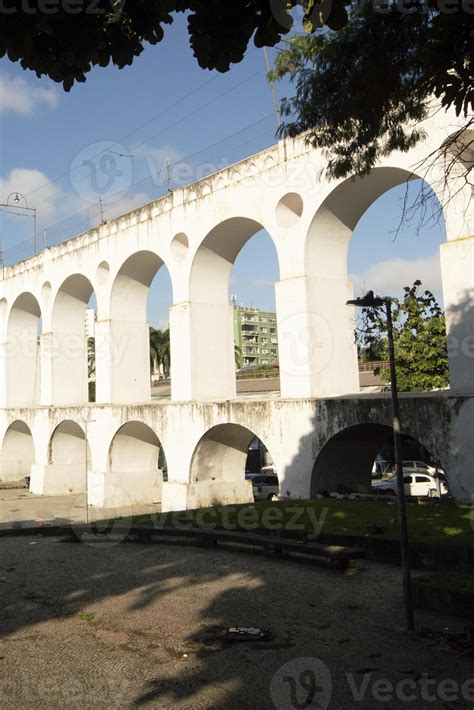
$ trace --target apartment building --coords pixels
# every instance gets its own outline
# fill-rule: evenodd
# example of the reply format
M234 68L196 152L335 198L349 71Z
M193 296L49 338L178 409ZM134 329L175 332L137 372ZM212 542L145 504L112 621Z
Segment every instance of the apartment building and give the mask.
M241 367L268 365L278 365L278 348L276 312L262 311L256 308L234 305L234 338Z

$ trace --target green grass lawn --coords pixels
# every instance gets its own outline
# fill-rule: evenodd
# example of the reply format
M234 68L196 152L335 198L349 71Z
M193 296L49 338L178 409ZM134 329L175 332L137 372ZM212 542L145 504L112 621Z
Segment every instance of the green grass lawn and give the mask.
M133 524L162 525L192 525L215 527L221 526L254 530L258 527L315 532L356 536L371 536L392 539L399 539L398 510L396 500L390 502L324 499L320 500L295 500L268 502L264 501L253 504L221 506L190 511L137 516L133 517ZM468 545L474 545L474 505L434 502L424 505L409 502L407 506L408 510L409 538L413 541L435 542ZM369 526L383 527L384 532L375 534L368 531Z

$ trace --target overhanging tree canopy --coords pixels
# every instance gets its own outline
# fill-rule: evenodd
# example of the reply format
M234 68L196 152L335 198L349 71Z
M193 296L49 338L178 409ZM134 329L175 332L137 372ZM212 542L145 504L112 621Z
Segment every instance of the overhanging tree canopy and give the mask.
M296 5L304 6L306 36L293 38L279 57L271 80L288 75L296 80L296 95L283 106L288 119L284 129L290 135L309 129L314 146L329 150L329 175L342 176L367 173L380 156L397 149L407 150L422 137L420 128L406 129L407 122L417 123L427 114L429 98L434 94L444 107L454 106L458 114L472 112L474 105L473 70L473 25L472 0L340 0L157 0L36 0L3 0L0 28L0 55L63 84L66 91L77 81L83 82L93 66L105 67L111 62L120 68L130 64L143 50L146 43L157 44L163 39L165 27L173 22L173 12L187 12L190 43L199 64L203 68L227 71L232 64L241 61L252 39L257 47L276 45L291 29L290 12ZM464 141L461 150L465 164L466 149ZM472 166L472 160L465 171L467 177ZM466 130L473 126L470 118Z
M420 0L410 0L404 3L367 4L361 11L353 10L347 23L340 31L293 36L278 54L275 69L269 76L271 82L288 76L295 84L295 96L283 101L283 114L286 120L280 132L292 136L307 130L313 146L327 150L329 159L328 172L333 177L346 177L356 173L362 175L368 172L381 157L395 150L407 151L424 136L421 122L430 111L451 107L468 117L474 106L473 69L474 25L473 16L459 7L455 13L442 12L444 6ZM453 136L454 143L459 142L459 151L465 156L474 143L468 131L473 122L470 116L461 136ZM464 166L466 177L472 166L472 162ZM433 95L439 99L437 108L433 104Z
M62 84L68 91L76 81L84 82L88 71L95 65L105 67L111 62L120 68L130 64L143 50L146 43L157 44L163 39L165 27L173 22L173 12L188 12L188 28L191 46L201 67L226 72L232 63L241 61L252 37L257 47L274 46L289 29L288 10L301 2L297 0L158 0L36 0L5 0L2 5L2 17L0 25L0 56L6 56L12 61L20 61L22 68L34 70L38 76L45 75ZM345 16L343 0L334 0L333 7L326 20L328 26L337 27Z

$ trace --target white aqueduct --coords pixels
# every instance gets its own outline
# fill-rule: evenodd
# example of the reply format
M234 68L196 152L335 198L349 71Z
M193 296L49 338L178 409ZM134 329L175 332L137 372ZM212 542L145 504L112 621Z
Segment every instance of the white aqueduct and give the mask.
M257 435L270 451L280 476L282 494L301 498L337 482L365 485L376 450L391 438L389 395L360 395L357 359L353 336L354 312L344 304L353 294L347 271L348 248L354 227L371 203L388 189L417 176L413 166L444 142L457 126L438 114L427 128L428 138L411 154L393 154L363 179L330 182L321 176L326 162L303 139L287 140L230 167L2 271L0 301L0 404L1 478L12 480L31 474L31 491L37 494L77 494L87 489L91 505L109 507L162 501L163 510L190 508L217 502L245 502L253 498L243 473L249 441ZM441 251L444 296L450 340L450 391L402 397L403 427L435 455L447 470L455 497L467 501L474 492L474 241L469 211L470 186L453 184L453 197L445 212L447 239ZM232 310L228 297L230 270L242 246L264 227L275 245L280 274L276 287L281 397L259 401L236 398ZM170 270L174 302L170 310L172 373L171 401L151 402L146 302L151 282L163 264ZM84 313L92 293L96 296L96 403L88 403L87 340L84 331ZM160 446L165 450L169 478L164 484L157 464ZM434 170L427 180L436 188L440 178ZM90 419L86 440L83 418Z

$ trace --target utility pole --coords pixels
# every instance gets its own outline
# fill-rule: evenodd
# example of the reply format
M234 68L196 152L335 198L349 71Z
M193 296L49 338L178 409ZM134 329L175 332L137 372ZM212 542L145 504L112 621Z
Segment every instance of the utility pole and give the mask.
M35 255L37 251L37 213L36 208L32 208L28 207L28 203L25 196L19 192L11 192L7 198L6 203L0 203L0 208L11 208L28 212L33 219L33 238L32 242L33 250L33 255ZM17 216L28 216L26 215L20 215L16 213L11 213ZM23 199L24 207L20 204Z
M86 506L86 523L89 524L89 508L88 495L89 491L88 482L88 469L89 465L88 454L88 424L97 421L90 418L90 412L85 409L84 415L82 419L84 426L85 450L85 494L86 498L85 502Z
M173 192L171 188L171 169L170 162L171 161L167 160L166 167L166 178L167 190L170 195Z
M401 552L401 560L403 580L403 591L407 630L411 631L415 629L413 609L409 555L408 532L405 494L401 439L400 417L394 349L392 314L391 307L391 299L384 298L387 321L387 332L390 366L391 394L393 419L393 431L397 481Z
M277 124L277 127L280 128L281 124L281 114L273 81L270 84L274 106ZM263 50L267 67L267 71L270 72L271 68L268 55L267 48L263 46Z
M102 225L105 224L103 208L102 199L103 198L99 197L100 216L100 220Z
M411 583L411 575L409 553L408 531L402 454L401 435L400 414L396 373L392 313L391 306L393 300L389 297L375 297L373 291L369 291L364 297L347 301L346 305L364 308L385 308L387 323L387 333L390 367L393 433L397 483L400 537L400 544L403 598L406 621L406 627L408 631L414 631L415 627Z

